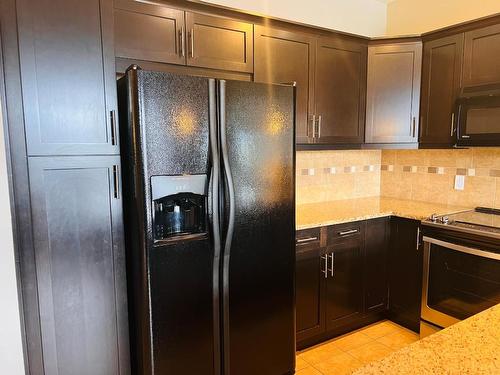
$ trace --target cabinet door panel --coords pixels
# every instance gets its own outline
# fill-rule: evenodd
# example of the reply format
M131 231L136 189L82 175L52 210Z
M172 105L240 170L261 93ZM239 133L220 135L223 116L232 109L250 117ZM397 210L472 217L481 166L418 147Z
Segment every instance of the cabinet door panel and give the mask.
M25 122L29 155L100 154L119 154L118 136L113 133L110 111L116 109L116 87L114 66L112 2L93 0L84 2L73 0L18 0L18 13L19 39Z
M421 60L422 48L421 43L374 46L369 48L368 57L368 70L366 124L366 143L408 143L417 142L419 102L421 70Z
M362 313L363 307L363 295L361 267L361 251L362 243L356 239L340 243L327 249L327 254L333 254L333 259L330 257L328 269L329 274L326 280L326 291L325 295L326 313L326 324L327 330L331 330L348 323L355 319Z
M420 143L449 146L454 145L456 131L454 123L454 111L455 101L459 93L460 88L464 35L460 34L424 43L422 84L421 113L421 132Z
M317 143L362 143L364 138L365 103L366 89L366 70L367 48L364 44L324 38L320 38L318 42L316 62L315 109L315 114L322 117L318 126Z
M122 204L114 184L113 169L119 167L120 160L118 156L105 157L31 157L29 163L34 237L44 365L45 374L115 374L128 372L128 331L122 219Z
M314 48L315 40L310 36L259 26L255 26L255 69L254 78L255 82L272 83L287 83L296 82L296 137L297 143L310 143L312 135L311 124L309 120L310 110L313 100Z
M248 23L240 22L228 19L189 12L186 12L187 46L187 64L190 66L205 67L209 68L227 70L247 72L253 72L253 25Z
M163 6L141 3L134 0L116 0L115 5L115 51L116 57L176 64L185 64L186 60L185 53L184 32L185 28L184 21L184 12L179 10L167 8Z
M491 26L471 31L465 33L464 70L463 82L464 86L470 86L488 84L500 83L500 24Z

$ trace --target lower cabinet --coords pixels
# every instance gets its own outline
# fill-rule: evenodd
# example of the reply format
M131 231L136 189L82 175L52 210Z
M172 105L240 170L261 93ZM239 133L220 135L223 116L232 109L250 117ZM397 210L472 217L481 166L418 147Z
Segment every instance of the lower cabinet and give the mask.
M391 220L391 237L389 253L389 318L393 321L418 333L420 328L420 312L421 302L423 257L420 233L420 221L394 217Z

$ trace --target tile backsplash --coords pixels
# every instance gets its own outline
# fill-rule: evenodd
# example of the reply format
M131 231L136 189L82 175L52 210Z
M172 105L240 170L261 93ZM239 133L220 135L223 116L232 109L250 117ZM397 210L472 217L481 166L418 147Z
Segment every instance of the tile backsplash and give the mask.
M356 150L352 151L297 151L296 170L297 178L296 183L297 189L296 204L313 203L346 199L376 196L380 196L380 180L381 150Z
M464 206L484 206L500 208L500 148L473 148L469 149L437 150L363 150L341 151L297 151L297 204L322 202L346 199L382 196ZM454 190L455 175L462 175L465 179L464 191Z

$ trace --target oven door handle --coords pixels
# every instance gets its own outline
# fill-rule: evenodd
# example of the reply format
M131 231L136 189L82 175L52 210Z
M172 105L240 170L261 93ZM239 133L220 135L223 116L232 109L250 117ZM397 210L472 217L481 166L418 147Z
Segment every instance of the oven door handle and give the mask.
M496 260L500 260L500 254L498 253L491 252L455 244L433 238L428 237L424 235L423 241L440 246L464 253L477 256Z

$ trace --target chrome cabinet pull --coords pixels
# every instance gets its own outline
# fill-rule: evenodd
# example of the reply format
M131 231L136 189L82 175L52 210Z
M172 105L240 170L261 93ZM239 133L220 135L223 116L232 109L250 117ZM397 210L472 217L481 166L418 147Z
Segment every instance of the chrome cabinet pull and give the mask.
M451 128L450 135L452 138L455 132L454 124L455 114L456 113L452 112L451 117Z
M179 31L179 35L180 53L181 57L185 57L185 31L183 26Z
M316 138L315 135L315 131L316 115L312 115L311 122L313 132L312 137L311 137L310 132L310 128L309 123L308 121L307 128L307 137L309 138Z
M340 236L344 236L354 234L358 232L358 229L353 229L351 230L344 231L338 232L339 237Z
M194 58L194 30L192 27L189 33L188 31L188 38L190 42L191 49L190 52L191 58Z
M468 135L462 135L461 138L469 139L471 137Z
M118 167L117 165L113 165L113 175L114 191L113 195L115 199L120 199L119 188L119 174Z
M419 250L420 246L420 227L417 227L417 235L416 246L416 250Z
M415 138L416 136L416 120L415 115L412 119L412 137Z
M330 276L333 277L334 275L334 252L333 252L328 255L331 259L331 267L327 270L330 272Z
M321 138L321 129L322 119L322 115L319 115L318 118L318 138Z
M111 131L111 143L112 145L116 145L117 143L117 138L116 119L116 112L115 110L111 110L110 113Z
M321 258L324 262L324 264L325 268L322 271L322 272L324 275L325 279L328 278L328 256L326 255L322 255Z
M316 241L318 240L318 237L310 237L306 238L301 238L296 240L297 243L304 243Z

